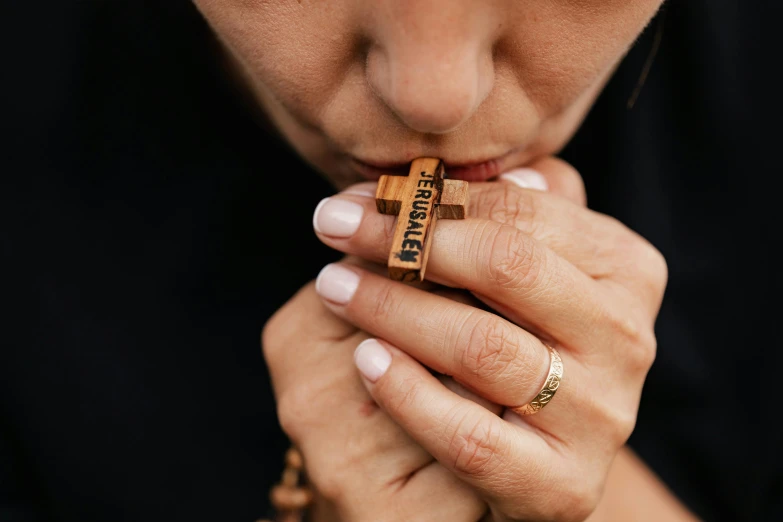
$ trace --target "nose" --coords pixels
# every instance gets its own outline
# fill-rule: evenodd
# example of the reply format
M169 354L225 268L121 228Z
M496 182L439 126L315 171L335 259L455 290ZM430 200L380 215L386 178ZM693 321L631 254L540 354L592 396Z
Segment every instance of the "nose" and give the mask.
M481 12L488 3L482 2L462 2L458 0L432 0L425 2L392 0L387 3L374 0L373 5L384 4L384 14L374 26L372 47L368 50L366 73L368 82L376 95L407 127L420 133L441 134L450 132L469 120L492 90L494 79L492 52L492 24L488 23L486 12Z

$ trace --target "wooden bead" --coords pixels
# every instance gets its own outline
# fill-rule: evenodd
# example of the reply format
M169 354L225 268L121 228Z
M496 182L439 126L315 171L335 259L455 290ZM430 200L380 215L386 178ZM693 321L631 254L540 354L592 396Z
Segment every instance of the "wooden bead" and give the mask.
M288 486L280 485L273 488L270 494L270 499L273 506L279 510L294 510L303 509L310 505L313 499L313 494L309 489L303 488L293 488Z
M304 464L302 455L296 448L292 447L287 450L285 458L286 464L287 467L299 470L303 469Z
M293 487L297 486L299 483L299 478L300 474L299 470L290 468L286 468L283 472L282 477L281 484L286 486Z

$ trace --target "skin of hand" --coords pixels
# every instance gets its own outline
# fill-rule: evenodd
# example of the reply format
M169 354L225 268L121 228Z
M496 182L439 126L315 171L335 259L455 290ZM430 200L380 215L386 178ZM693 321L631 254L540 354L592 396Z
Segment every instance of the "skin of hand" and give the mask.
M567 187L558 194L520 188L508 179L498 183L472 183L469 219L438 221L432 241L427 278L441 285L468 290L489 308L483 309L446 298L348 264L329 265L320 273L316 286L325 306L340 318L375 337L360 344L353 356L374 401L441 466L468 484L490 508L489 520L585 520L599 504L611 465L633 430L644 380L655 356L654 324L666 285L667 271L663 257L648 242L615 220L585 208L581 179L572 167L549 157L530 166L552 186ZM362 196L360 186L321 203L313 221L320 239L337 250L380 264L388 257L395 219L376 212L373 197ZM551 360L542 339L557 349L564 363L564 378L553 400L537 414L521 417L510 410L531 401L543 386ZM432 372L450 376L473 393L508 410L493 411L448 389Z
M268 321L262 334L262 345L277 401L278 417L285 432L299 448L304 458L308 481L316 494L316 502L309 514L313 521L423 521L441 520L472 522L480 519L487 506L470 487L438 463L398 425L379 409L361 382L352 360L354 349L368 335L335 315L322 302L312 282L303 288ZM347 258L344 262L371 272L385 269L356 259Z
M485 329L494 345L519 350L521 363L499 364L509 353L471 349L482 369L449 366L446 352L417 353L395 335L428 328L419 318L386 332L357 301L376 291L374 302L394 306L397 293L383 290L384 279L357 267L358 292L344 304L326 301L333 313L404 350L393 350L392 369L369 386L375 397L422 446L475 487L498 517L542 513L555 516L574 507L588 510L600 490L602 473L633 424L640 385L655 351L652 325L666 278L665 263L645 242L610 219L557 203L554 195L478 183L473 186L474 218L463 223L439 223L428 273L438 282L472 291L484 304L464 303L476 319L490 307L507 320L494 331ZM367 177L366 167L403 164L418 156L440 156L448 166L474 164L489 160L498 175L558 152L571 137L618 63L661 5L663 0L608 0L603 2L533 1L478 2L469 0L291 2L287 1L193 0L218 38L241 82L253 93L264 116L301 156L340 189ZM265 350L274 377L284 426L295 441L307 447L308 467L338 511L360 513L347 499L401 509L390 497L374 497L349 474L356 470L369 483L367 469L356 465L359 445L342 443L346 436L356 439L394 429L397 423L366 424L339 409L340 399L363 389L340 364L327 365L324 350L344 364L345 354L320 337L320 329L292 317L315 310L305 289L268 326ZM481 411L494 415L533 396L547 366L546 353L532 338L537 335L554 343L565 358L564 386L551 405L532 418L475 422L476 430L487 429L499 442L489 448L477 444L474 459L454 459L454 451L482 439L480 431L465 439L455 438L451 449L439 446L447 432L435 410L429 425L400 399L433 398L433 383L443 383ZM385 264L392 218L366 215L358 232L346 236L322 234L322 239L333 247ZM509 397L482 372L498 370L499 380L506 365L520 377L508 386ZM395 410L389 402L400 369L408 369L413 390L397 397ZM554 193L560 180L557 166L538 165ZM427 349L439 346L436 324L416 344ZM454 427L456 436L474 420L457 400L452 411L468 422ZM373 212L369 198L353 195L335 197ZM434 379L403 352L409 352L439 375ZM317 372L325 367L344 377L339 383ZM431 317L444 307L436 305L418 313ZM302 342L302 332L322 341ZM349 433L329 421L357 428ZM442 373L451 373L466 386L460 386ZM523 500L514 508L514 487ZM317 394L335 391L331 402ZM494 250L481 240L494 237ZM324 276L321 287L336 286ZM584 482L567 475L585 473ZM339 347L360 342L358 335ZM492 251L501 258L479 258Z
M665 485L635 454L630 448L626 447L618 455L611 467L603 495L597 508L586 522L695 522L699 519L682 504Z
M424 520L477 521L487 512L486 503L469 487L437 462L397 424L379 409L363 384L353 364L354 349L369 335L330 312L317 294L314 282L304 287L267 322L262 335L262 346L276 396L279 418L285 432L297 444L305 459L308 479L316 493L316 502L311 515L313 521ZM584 205L584 192L579 181L562 175L545 180L551 191ZM450 390L477 403L497 415L502 412L502 407L474 394L448 376L438 375L439 380ZM479 308L486 306L466 292L426 283L421 287L452 301ZM349 256L343 262L377 274L385 274L386 267ZM366 195L361 186L354 190Z

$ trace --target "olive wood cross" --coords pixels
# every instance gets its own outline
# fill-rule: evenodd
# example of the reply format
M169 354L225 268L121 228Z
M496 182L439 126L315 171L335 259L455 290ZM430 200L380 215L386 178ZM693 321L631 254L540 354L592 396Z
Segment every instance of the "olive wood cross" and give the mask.
M438 218L449 219L462 219L466 217L469 193L467 181L445 179L445 169L442 161L437 158L418 158L412 162L408 176L397 176L385 175L381 176L376 193L376 205L380 213L399 216L397 222L388 262L389 275L391 279L406 282L423 281L429 252L431 233Z

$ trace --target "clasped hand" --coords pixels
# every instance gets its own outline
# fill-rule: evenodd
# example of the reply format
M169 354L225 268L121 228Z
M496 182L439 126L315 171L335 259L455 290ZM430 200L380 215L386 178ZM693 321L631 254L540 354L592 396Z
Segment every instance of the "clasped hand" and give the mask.
M389 280L384 273L396 219L377 213L371 191L361 184L321 203L313 223L322 242L349 255L345 261L324 268L317 281L304 288L269 321L263 335L264 352L272 376L282 427L304 453L309 477L319 495L318 520L497 520L584 520L597 505L612 461L634 428L643 382L656 354L653 328L667 280L666 262L649 243L616 220L585 208L582 180L570 166L552 157L533 165L548 180L549 192L522 188L509 181L471 183L469 218L461 221L440 220L434 232L427 271L430 287L419 288ZM540 391L549 370L550 356L544 342L557 349L563 361L564 379L553 400L536 414L521 417L511 410L527 403Z

